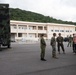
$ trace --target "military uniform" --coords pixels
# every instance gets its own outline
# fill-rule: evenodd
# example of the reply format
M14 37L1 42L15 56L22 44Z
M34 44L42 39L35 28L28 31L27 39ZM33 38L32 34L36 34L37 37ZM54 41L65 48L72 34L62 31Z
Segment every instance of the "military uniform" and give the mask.
M74 35L73 33L72 44L73 52L74 54L75 47L74 46L74 42L73 37L74 39Z
M75 34L73 38L74 46L74 52L76 55L76 36Z
M45 54L46 43L43 37L41 37L40 41L41 53L41 60L44 60Z
M72 37L70 35L67 47L69 47L69 44L71 48L72 42Z
M55 37L52 37L50 43L50 44L52 47L52 56L53 58L56 57L56 41Z
M64 54L65 52L63 42L63 37L62 36L58 36L57 39L57 41L58 51L60 55L60 46L62 49Z

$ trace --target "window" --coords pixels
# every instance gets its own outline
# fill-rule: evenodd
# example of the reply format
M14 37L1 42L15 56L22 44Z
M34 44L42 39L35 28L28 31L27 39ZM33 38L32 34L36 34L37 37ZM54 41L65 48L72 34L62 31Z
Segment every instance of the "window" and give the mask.
M47 27L44 27L44 30L47 30Z
M15 26L12 28L17 29L17 27Z
M18 28L21 29L21 27Z
M59 32L59 30L55 30L55 32Z
M69 32L69 30L66 30L66 32Z
M54 30L51 30L52 33Z
M17 26L15 24L11 24L12 29L17 29Z
M64 30L60 30L60 32L64 32Z
M22 33L18 33L18 37L22 37Z
M36 26L32 26L33 30L36 30Z
M24 27L21 28L24 29Z
M38 26L38 30L43 30L43 27L42 26Z

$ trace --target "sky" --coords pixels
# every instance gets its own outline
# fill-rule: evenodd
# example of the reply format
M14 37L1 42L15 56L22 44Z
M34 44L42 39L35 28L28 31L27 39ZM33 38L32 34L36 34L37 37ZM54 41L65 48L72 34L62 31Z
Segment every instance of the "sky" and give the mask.
M10 8L18 8L23 10L35 12L41 14L45 16L48 16L58 19L65 21L69 21L76 22L76 0L0 0L0 3L9 3Z

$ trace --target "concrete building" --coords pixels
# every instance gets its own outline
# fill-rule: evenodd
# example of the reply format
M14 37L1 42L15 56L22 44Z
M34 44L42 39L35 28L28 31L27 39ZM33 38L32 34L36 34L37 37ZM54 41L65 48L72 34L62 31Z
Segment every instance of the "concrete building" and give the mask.
M53 33L57 33L58 36L58 33L61 33L63 37L67 37L69 35L73 35L71 34L76 33L76 26L74 25L64 24L50 23L46 23L32 22L18 21L11 20L10 22L11 32L11 40L15 40L16 41L25 39L26 40L30 39L31 40L38 40L41 34L44 34L45 35L45 39L50 39L51 38Z

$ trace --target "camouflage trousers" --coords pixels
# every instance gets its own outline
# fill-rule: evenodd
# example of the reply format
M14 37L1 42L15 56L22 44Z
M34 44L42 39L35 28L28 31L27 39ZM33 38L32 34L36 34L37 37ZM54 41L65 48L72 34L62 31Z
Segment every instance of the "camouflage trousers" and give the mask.
M56 57L56 46L52 46L52 57Z
M72 42L68 42L68 43L67 47L71 46L70 47L72 46Z
M45 48L47 47L41 47L41 58L44 59L45 55Z
M58 52L60 52L60 47L61 47L63 52L65 52L63 43L59 44L59 42L57 46L58 46Z

